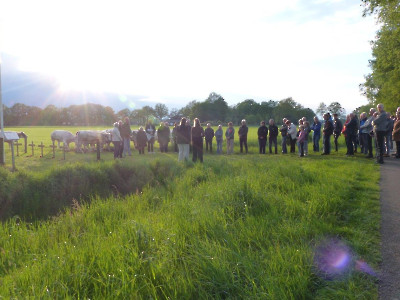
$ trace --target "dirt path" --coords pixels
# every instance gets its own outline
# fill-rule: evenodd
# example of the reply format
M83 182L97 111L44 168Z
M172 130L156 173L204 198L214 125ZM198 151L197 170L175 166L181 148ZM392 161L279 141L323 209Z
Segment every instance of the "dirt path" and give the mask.
M382 245L381 243L382 263L381 269L382 277L379 286L379 299L385 300L400 299L400 159L387 158L381 168L381 179L380 183L381 191L380 197L381 201L381 210L382 216L381 227Z

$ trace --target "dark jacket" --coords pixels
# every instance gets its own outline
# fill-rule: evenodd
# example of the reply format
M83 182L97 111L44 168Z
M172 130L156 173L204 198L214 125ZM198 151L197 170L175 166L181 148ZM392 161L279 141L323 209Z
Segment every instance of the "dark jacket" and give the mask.
M190 144L191 134L190 130L192 129L189 126L185 125L181 126L180 124L178 127L177 125L177 144Z
M326 136L329 136L333 134L333 126L332 121L328 120L326 120L324 124L323 134Z
M267 137L268 133L268 129L265 125L258 127L258 139L261 140L265 140Z
M279 131L281 132L281 136L284 137L286 137L287 136L288 128L286 124L282 125L282 126Z
M146 146L147 144L147 136L145 132L146 131L142 131L140 129L137 133L136 139L137 141L137 146L138 148L142 148Z
M334 118L333 131L335 134L339 134L339 136L342 131L343 127L342 123L339 119L335 120ZM354 118L355 123L355 127L357 130L357 122Z
M245 125L241 125L238 131L239 138L240 137L247 137L248 131L248 127Z
M200 144L202 144L204 135L204 131L203 127L199 126L195 126L191 128L191 132L192 142L193 145Z
M272 137L277 137L278 135L278 127L275 125L270 125L269 128L269 136Z
M120 134L122 138L129 138L131 134L131 131L130 124L125 122L121 125L120 130Z
M157 135L159 143L168 143L170 140L170 131L169 127L163 125L159 127L157 131Z
M207 141L211 141L213 139L214 135L214 130L211 128L206 128L204 132L205 138Z
M355 118L352 118L346 126L345 131L346 136L352 136L356 135L357 129L357 122Z
M379 112L377 117L373 122L374 126L376 130L376 132L380 131L385 132L387 132L388 128L388 124L387 113L384 111L380 113Z

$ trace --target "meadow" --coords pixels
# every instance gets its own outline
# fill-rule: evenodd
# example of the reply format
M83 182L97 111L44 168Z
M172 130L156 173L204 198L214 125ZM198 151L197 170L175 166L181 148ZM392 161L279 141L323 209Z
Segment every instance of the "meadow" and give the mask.
M234 156L205 154L204 164L177 163L177 154L171 153L139 156L136 151L133 156L114 161L111 153L102 153L102 160L97 162L95 153L79 154L70 151L65 162L58 151L56 158L22 155L15 160L19 171L12 173L7 170L9 163L0 170L0 202L2 206L0 234L0 298L94 299L250 299L377 299L376 278L353 268L356 261L364 261L376 269L380 263L379 242L379 167L360 156L345 158L343 145L339 152L327 157L312 153L303 159L295 155L259 155L255 128L251 128L249 135L249 155L240 155L236 143ZM331 279L314 265L315 250L319 244L331 240L340 240L349 247L354 258L348 271ZM54 128L24 128L30 140L50 144L50 133Z

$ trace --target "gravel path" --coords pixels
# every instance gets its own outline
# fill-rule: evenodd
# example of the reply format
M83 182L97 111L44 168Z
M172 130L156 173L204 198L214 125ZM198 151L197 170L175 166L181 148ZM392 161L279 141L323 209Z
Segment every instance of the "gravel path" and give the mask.
M400 299L400 159L387 158L381 168L381 179L380 183L381 191L380 197L381 201L381 211L382 215L381 228L382 245L381 243L382 263L381 267L382 275L379 287L379 299L385 300Z

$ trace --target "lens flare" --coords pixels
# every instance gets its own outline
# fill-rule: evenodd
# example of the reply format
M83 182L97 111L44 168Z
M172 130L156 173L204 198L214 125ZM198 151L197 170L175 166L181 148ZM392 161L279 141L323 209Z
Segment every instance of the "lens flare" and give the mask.
M378 277L377 273L365 261L357 259L355 254L348 245L347 245L342 241L338 239L326 239L319 244L315 249L314 258L314 265L316 268L319 275L328 280L339 279L351 274L351 272L356 271L371 275L371 276Z
M346 274L351 270L353 263L353 256L349 247L345 244L339 240L327 240L322 243L316 248L314 258L314 264L323 277L330 279L334 279L342 276Z

